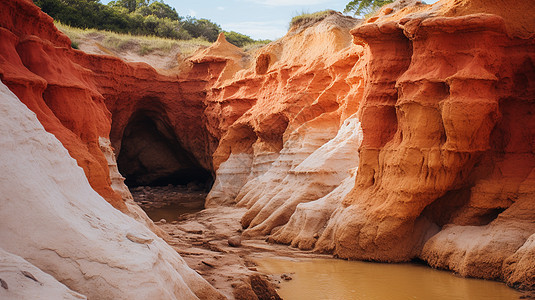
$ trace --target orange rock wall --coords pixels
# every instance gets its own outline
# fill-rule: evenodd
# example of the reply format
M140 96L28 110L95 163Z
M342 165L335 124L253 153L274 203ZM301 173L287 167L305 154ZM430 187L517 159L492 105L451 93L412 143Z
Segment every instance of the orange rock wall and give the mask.
M507 9L503 1L442 1L432 6L417 4L412 7L380 11L378 16L352 30L355 44L364 46L364 51L352 48L349 53L360 53L352 61L355 67L344 69L331 78L344 78L338 81L320 77L326 69L316 63L336 57L342 63L343 52L311 51L302 65L299 56L282 64L272 63L284 56L285 50L303 54L298 45L292 44L292 32L282 39L284 46L270 45L258 54L253 75L251 70L237 72L233 82L220 85L222 98L254 99L249 110L239 117L223 134L214 158L221 179L239 173L241 182L227 180L227 187L239 184L238 191L226 195L220 192L226 185L216 186L213 200L228 204L236 201L249 209L242 219L245 235L270 235L269 240L330 253L343 258L389 261L406 261L419 257L436 267L454 270L463 275L501 280L518 287L532 288L535 283L529 275L522 279L522 274L533 274L532 259L535 212L533 208L534 138L532 114L535 91L534 38L527 13L535 10L531 1L515 2L515 9ZM321 147L335 140L331 130L337 130L350 113L341 113L347 108L357 110L364 138L358 151L359 161L354 188L348 193L332 189L337 186L352 186L328 175L315 169L304 169L306 158L324 159L317 156ZM292 102L298 91L313 94L311 102ZM316 232L301 230L299 224L308 224L313 219L323 225L313 227ZM352 97L323 97L333 87ZM316 37L333 42L325 32L317 29ZM312 39L304 33L300 38L309 42L310 49L317 49ZM309 82L302 79L309 73L315 74ZM343 175L351 165L336 170ZM360 90L350 90L361 82ZM271 78L268 84L260 79Z
M85 54L70 48L70 41L54 28L52 21L28 0L0 2L0 78L37 116L48 132L55 134L84 170L91 186L117 208L125 210L123 198L111 188L110 171L99 138L109 138L118 152L126 126L137 113L147 114L159 125L170 128L183 148L194 156L201 166L218 176L205 205L237 205L249 208L242 220L245 236L266 235L273 241L334 254L338 257L384 261L406 261L419 257L436 267L454 270L462 275L502 280L519 288L534 288L535 184L535 43L532 14L535 10L533 1L444 0L430 6L419 3L406 8L392 4L359 26L351 19L335 14L308 28L292 28L285 37L250 55L220 38L214 45L192 56L181 74L164 75L144 64L128 63L112 57ZM311 224L315 224L302 231L300 224Z
M339 213L344 225L336 228L323 247L334 250L335 254L344 257L383 260L408 260L419 253L421 244L435 228L431 224L442 226L451 222L480 225L490 221L514 202L490 191L478 191L478 182L484 183L507 153L501 124L509 118L509 105L530 105L528 99L517 94L520 86L532 88L532 84L524 75L532 72L525 64L532 54L533 40L514 39L507 36L502 18L491 15L471 15L466 17L448 18L416 19L364 25L352 31L357 40L368 44L371 54L368 72L378 77L371 77L360 114L364 136L356 187L344 202L348 212ZM527 162L516 168L517 179L520 183L532 169L533 156L522 153ZM485 193L485 205L468 210ZM514 192L510 182L494 183ZM348 215L354 214L357 209L360 216L347 222ZM533 139L531 131L524 130L527 142ZM526 142L516 141L514 148ZM380 64L385 60L391 62L386 66ZM511 51L515 56L506 57Z

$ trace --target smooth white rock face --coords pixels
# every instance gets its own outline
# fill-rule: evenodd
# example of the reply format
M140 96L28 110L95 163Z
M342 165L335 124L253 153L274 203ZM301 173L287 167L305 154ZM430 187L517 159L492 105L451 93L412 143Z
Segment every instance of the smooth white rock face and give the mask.
M212 188L206 199L205 207L212 207L220 205L228 205L233 203L240 190L247 181L250 174L253 160L253 154L241 153L236 154L232 153L227 160L220 165L216 173L216 179Z
M270 234L273 228L286 224L298 203L314 200L320 198L332 190L339 181L333 179L327 174L321 174L315 173L313 178L308 172L294 172L295 168L316 150L335 136L339 125L334 120L326 121L319 119L304 123L290 134L278 156L271 164L266 172L260 176L249 180L243 187L237 197L238 206L246 206L248 210L242 219L242 225L248 225L248 229L243 232L247 236Z
M115 209L91 188L82 170L70 156L67 151L54 136L46 132L35 116L4 84L0 83L0 200L0 246L7 251L22 257L70 288L85 295L90 299L218 299L222 297L213 287L187 266L183 259L168 245L143 225Z
M25 299L58 299L71 300L88 299L84 296L71 290L48 274L45 273L21 257L9 253L0 248L0 299L8 299L12 300Z
M358 151L362 138L362 131L357 116L351 116L340 126L335 122L329 122L314 120L304 124L293 133L285 143L278 158L272 163L271 168L260 177L249 180L243 187L238 196L238 205L245 206L249 209L243 218L249 227L243 234L252 235L275 233L271 230L287 223L301 203L317 200L325 196L341 185L344 180L351 176L350 171L358 166ZM324 206L326 216L315 215L326 222L331 213L341 201L347 189L344 187L353 185L349 183L332 195L335 199L318 202L318 207ZM297 217L290 226L293 230L300 227L305 220ZM310 248L310 241L316 233L311 231L304 233L309 241L304 248ZM291 239L289 235L280 242L289 243ZM301 217L306 216L300 211Z
M346 196L355 186L356 168L351 171L351 175L342 181L338 187L328 194L317 200L298 204L295 211L288 222L271 236L275 241L305 250L309 250L314 248L318 239L322 236L324 229L334 213L341 205L342 201Z
M359 163L358 150L362 141L362 131L359 120L353 115L344 121L337 134L334 138L315 151L294 169L303 172L308 170L311 174L318 173L326 173L335 178L346 176L336 188L326 195L316 200L298 204L289 221L272 235L273 239L281 243L290 244L301 249L313 249L316 243L334 212L340 207L343 200L355 185L355 178Z

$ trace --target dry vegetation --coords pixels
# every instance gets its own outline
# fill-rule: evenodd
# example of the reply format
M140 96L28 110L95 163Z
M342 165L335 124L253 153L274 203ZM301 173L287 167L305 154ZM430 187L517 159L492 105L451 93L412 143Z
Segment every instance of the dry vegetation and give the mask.
M309 27L331 15L336 14L337 14L337 12L333 10L323 10L325 11L321 11L313 13L302 13L292 18L290 22L290 28L295 27L300 27L304 28Z
M60 23L56 23L56 27L70 38L72 42L73 48L78 48L80 44L90 41L94 41L104 52L108 51L113 53L130 52L134 52L141 56L157 52L163 55L171 55L175 52L179 53L183 56L189 56L198 49L202 47L206 47L211 45L211 43L203 39L180 40L170 39L152 36L139 36L128 34L122 34L113 32L94 29L83 29L71 27Z

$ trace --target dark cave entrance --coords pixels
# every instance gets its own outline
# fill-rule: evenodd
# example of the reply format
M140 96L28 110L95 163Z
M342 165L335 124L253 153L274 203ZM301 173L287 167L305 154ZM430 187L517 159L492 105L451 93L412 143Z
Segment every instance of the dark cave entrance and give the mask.
M209 191L213 182L213 177L210 171L202 167L195 157L182 146L177 136L167 123L160 118L152 117L150 112L139 112L132 117L124 131L117 162L120 173L126 178L125 183L131 188L142 186L165 186L169 185L194 187L195 190Z

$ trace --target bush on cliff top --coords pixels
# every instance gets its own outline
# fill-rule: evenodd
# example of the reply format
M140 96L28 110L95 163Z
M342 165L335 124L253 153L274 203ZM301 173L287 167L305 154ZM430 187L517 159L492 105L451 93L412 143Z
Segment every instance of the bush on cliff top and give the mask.
M356 16L357 15L368 15L374 12L384 5L394 2L394 0L353 0L348 3L344 9L344 13L352 13Z
M336 14L337 12L333 10L323 10L325 11L321 11L313 13L301 13L301 14L294 17L292 19L290 23L290 28L295 27L309 27L331 15Z

